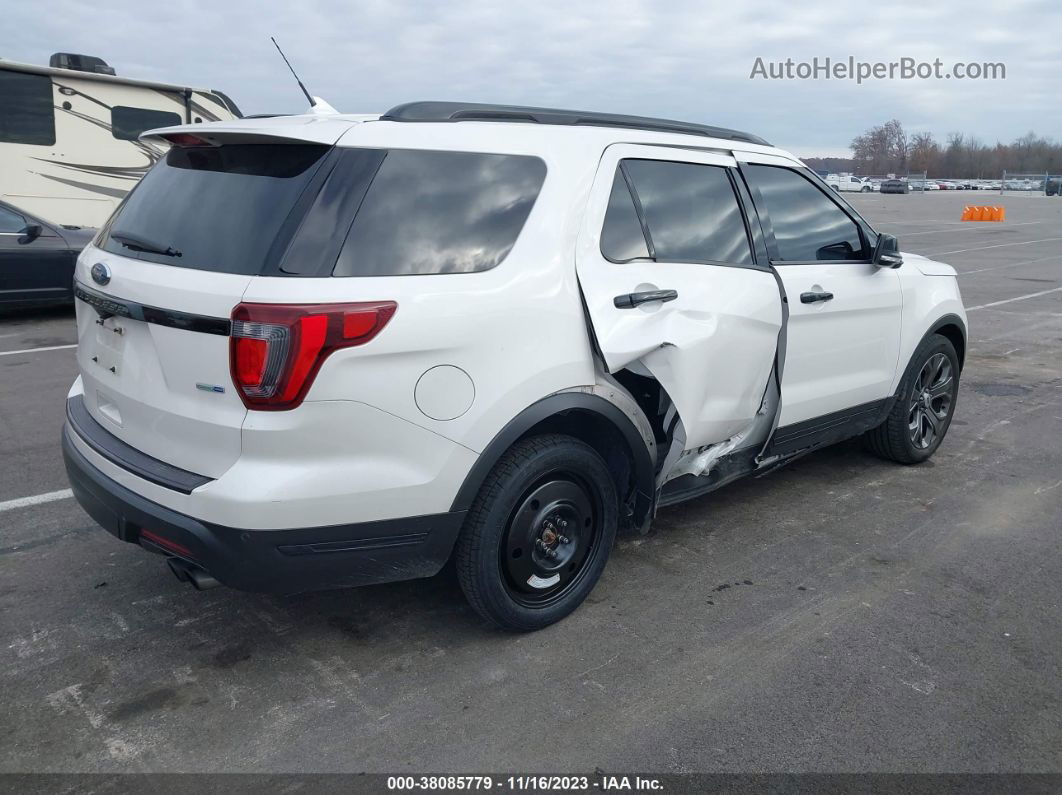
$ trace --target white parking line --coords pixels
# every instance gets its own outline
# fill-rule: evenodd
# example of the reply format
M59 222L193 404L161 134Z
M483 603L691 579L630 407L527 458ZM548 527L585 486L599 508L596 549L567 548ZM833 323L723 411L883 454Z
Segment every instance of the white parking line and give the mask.
M56 491L43 494L0 502L0 512L66 499L73 496L71 489L63 489L65 490Z
M1058 287L1038 292L976 306L967 308L967 312L989 308L1013 302L1025 300L1057 292L1062 291L1062 287Z
M974 226L968 226L958 229L948 229L928 230L913 232L903 232L899 234L905 237L928 234L949 233L964 231L996 231L997 228L990 225L976 225ZM1042 223L1037 221L1008 224L1008 227L1018 226ZM968 224L973 222L964 222Z
M924 256L932 257L940 255L963 253L974 251L978 251L1003 247L1026 245L1047 242L1052 242L1062 240L1062 237L1051 238L1038 240L998 244L967 249L960 250L946 251L930 252Z
M959 271L960 276L980 273L994 271L1007 268L1043 262L1062 258L1062 255L1054 255L1046 257L1011 263L1006 263L994 266L966 271Z
M50 346L35 348L0 352L0 356L2 356L40 352L76 348L78 344L70 344L68 345Z

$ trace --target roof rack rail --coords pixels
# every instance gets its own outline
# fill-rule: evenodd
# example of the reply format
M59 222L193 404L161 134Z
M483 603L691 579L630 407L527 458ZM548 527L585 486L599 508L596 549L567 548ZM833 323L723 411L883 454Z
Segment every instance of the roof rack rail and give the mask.
M519 106L433 101L420 101L398 105L381 116L381 120L409 122L484 121L520 122L557 125L614 127L697 135L769 146L765 140L749 133L701 124L657 118L584 111Z

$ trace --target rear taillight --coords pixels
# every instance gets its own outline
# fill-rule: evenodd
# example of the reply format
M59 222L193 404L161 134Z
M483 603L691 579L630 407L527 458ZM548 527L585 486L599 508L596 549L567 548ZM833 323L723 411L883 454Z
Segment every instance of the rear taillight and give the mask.
M233 311L230 344L230 367L233 381L245 405L250 409L281 410L294 408L301 403L323 361L335 350L364 344L377 335L395 313L398 304L392 301L341 304L286 305L241 303Z
M172 133L159 136L174 146L181 147L191 147L212 146L211 142L194 134L184 133Z

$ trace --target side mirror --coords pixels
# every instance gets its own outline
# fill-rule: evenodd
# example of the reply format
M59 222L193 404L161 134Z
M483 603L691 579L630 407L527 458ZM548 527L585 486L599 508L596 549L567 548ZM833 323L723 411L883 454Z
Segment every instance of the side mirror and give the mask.
M877 240L871 260L874 265L881 268L890 268L894 269L900 267L903 263L903 259L899 249L898 241L896 237L885 233L880 233Z
M43 230L42 226L38 224L29 224L20 231L20 235L18 242L21 244L27 244L32 242L42 235Z

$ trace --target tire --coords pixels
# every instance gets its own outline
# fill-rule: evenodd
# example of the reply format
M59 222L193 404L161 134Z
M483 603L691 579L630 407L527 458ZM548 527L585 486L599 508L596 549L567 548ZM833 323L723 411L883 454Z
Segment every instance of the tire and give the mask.
M575 438L554 434L523 439L505 453L488 476L473 503L456 544L455 559L459 585L474 610L502 630L533 631L551 625L574 611L592 590L605 566L616 537L619 501L613 479L603 459L593 448Z
M897 391L894 405L885 421L863 435L865 447L880 457L904 464L918 464L930 458L939 446L946 434L954 414L960 375L958 357L952 343L942 335L934 334L924 339L913 355Z

